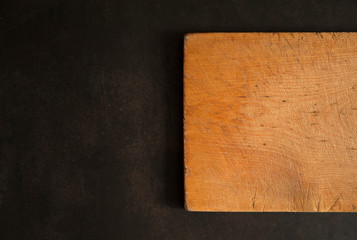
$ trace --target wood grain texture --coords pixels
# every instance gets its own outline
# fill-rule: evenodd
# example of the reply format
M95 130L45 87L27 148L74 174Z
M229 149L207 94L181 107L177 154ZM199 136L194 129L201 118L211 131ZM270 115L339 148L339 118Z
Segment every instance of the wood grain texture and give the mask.
M185 195L186 209L193 211L261 211L324 212L355 212L357 205L357 33L207 33L205 34L188 34L185 38L184 85Z

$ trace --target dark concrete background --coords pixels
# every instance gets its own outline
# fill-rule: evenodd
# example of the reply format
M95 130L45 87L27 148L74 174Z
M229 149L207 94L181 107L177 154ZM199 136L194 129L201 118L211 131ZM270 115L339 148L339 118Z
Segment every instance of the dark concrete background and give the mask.
M357 31L357 1L251 1L175 0L147 1L81 0L2 0L0 4L0 239L165 239L357 239L357 214L257 213L188 213L183 208L183 161L182 102L183 94L182 67L183 35L187 32L232 31Z

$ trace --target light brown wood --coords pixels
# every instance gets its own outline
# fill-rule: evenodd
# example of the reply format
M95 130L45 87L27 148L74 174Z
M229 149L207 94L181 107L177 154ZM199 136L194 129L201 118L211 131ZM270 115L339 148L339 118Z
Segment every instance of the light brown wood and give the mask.
M208 33L206 34L188 34L185 38L184 85L185 196L186 208L192 211L234 211L355 212L357 205L357 33Z

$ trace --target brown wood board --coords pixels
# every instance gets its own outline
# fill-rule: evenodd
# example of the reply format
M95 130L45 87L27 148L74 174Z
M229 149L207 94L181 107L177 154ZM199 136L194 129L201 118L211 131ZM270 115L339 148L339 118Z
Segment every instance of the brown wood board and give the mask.
M357 205L357 33L199 33L186 35L184 55L184 119L185 179L185 200L186 208L191 211L277 211L300 212L355 212Z

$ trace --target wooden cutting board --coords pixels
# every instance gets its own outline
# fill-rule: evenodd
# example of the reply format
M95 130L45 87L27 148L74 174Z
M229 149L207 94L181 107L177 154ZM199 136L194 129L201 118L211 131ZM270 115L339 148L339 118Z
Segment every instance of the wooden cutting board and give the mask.
M300 212L355 212L357 208L357 33L205 33L185 35L184 83L185 198L186 208L191 211L277 211Z

